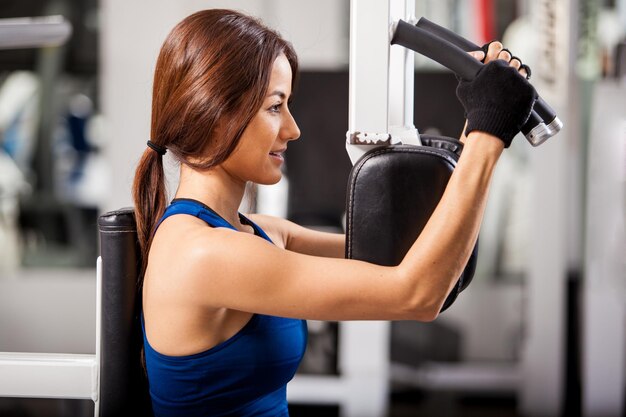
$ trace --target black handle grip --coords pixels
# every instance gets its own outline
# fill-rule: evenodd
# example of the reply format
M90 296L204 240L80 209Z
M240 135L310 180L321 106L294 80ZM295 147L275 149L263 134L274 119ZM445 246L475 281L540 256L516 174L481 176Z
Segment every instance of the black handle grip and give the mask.
M423 17L417 21L416 26L453 44L460 48L466 52L481 50L481 48L472 42L460 36L454 32L448 29L434 23Z
M391 44L398 44L421 54L441 64L454 72L461 77L467 80L472 80L484 65L472 57L459 47L450 42L423 29L400 20L391 41ZM538 129L543 143L543 137L548 133L541 117L533 110L528 120L521 130L529 141L535 146L534 137Z
M472 80L483 65L460 48L452 43L433 34L425 30L410 24L400 19L390 44L398 44L430 58L451 70L461 77L468 80Z
M416 25L417 27L427 31L434 35L439 37L451 43L466 52L481 50L481 47L462 37L450 30L434 23L423 17L418 20ZM556 113L540 96L535 103L533 108L545 123L548 124L552 123L557 117Z

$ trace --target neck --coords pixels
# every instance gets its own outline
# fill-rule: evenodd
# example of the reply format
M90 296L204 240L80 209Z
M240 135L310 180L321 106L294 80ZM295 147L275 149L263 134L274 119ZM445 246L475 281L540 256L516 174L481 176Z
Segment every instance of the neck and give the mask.
M238 211L244 196L246 188L246 182L235 178L220 166L204 171L195 170L184 164L181 164L179 185L175 197L178 198L190 198L200 201L210 207L227 221L237 228L242 228L241 223L239 218Z

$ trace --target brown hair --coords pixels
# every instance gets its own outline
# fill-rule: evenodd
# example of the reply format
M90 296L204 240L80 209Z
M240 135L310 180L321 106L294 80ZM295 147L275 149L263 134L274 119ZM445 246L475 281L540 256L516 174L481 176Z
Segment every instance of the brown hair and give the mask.
M297 58L292 46L277 33L263 25L259 20L231 10L213 9L198 12L184 19L170 32L161 49L156 65L153 88L151 130L151 141L158 146L168 149L175 159L196 169L205 170L224 162L236 147L243 132L262 104L267 90L273 63L281 53L285 54L291 66L294 85L297 73ZM162 215L167 204L162 156L150 148L146 148L137 167L133 187L133 198L143 262L140 281L141 286L156 222ZM220 136L215 134L216 126L220 126Z

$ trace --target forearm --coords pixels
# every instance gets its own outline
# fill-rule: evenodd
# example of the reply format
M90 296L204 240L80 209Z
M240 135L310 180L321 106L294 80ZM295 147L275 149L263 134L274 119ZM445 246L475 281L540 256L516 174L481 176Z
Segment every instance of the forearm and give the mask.
M481 132L473 132L467 138L463 153L452 175L440 202L417 240L410 249L399 267L401 272L411 283L416 305L427 305L437 311L465 267L476 241L485 209L490 182L498 159L503 149L503 144L499 139Z

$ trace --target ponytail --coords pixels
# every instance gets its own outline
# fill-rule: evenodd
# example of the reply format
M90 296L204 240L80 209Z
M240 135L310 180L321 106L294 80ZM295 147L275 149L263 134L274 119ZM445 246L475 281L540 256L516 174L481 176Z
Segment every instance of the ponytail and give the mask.
M167 202L165 183L165 178L162 155L150 148L146 148L136 170L132 191L137 225L137 229L141 253L142 262L138 286L141 289L143 282L143 278L147 264L149 251L156 223L164 213Z
M142 261L139 288L142 287L149 251L157 221L161 218L167 205L162 154L167 150L174 160L197 170L208 170L224 162L234 151L244 131L264 101L275 59L283 52L291 64L293 92L298 67L297 58L292 46L276 32L266 27L254 18L232 10L212 9L197 12L186 18L174 27L164 42L157 59L154 76L149 147L145 149L137 168L132 189Z

